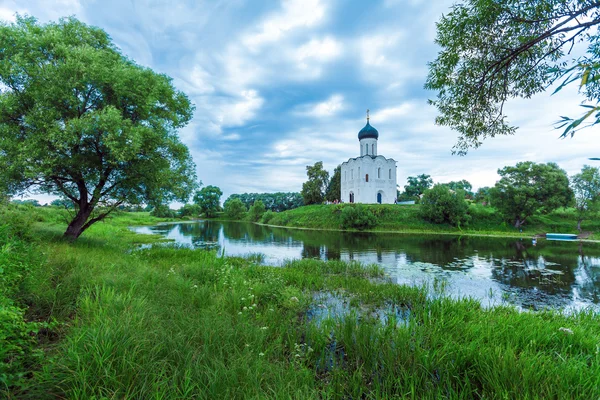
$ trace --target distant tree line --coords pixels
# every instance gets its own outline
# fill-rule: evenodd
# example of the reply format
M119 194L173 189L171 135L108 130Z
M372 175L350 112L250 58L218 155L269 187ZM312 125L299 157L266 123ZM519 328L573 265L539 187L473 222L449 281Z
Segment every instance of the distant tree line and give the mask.
M280 212L296 208L304 205L303 197L300 193L294 192L278 192L274 193L253 193L233 194L228 197L224 204L226 208L228 203L235 199L239 199L246 209L250 209L256 201L261 201L266 209L275 212Z

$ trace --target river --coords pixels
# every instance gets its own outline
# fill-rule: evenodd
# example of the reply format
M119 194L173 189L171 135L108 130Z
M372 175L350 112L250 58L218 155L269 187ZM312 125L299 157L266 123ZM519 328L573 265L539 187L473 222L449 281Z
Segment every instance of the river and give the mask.
M547 308L571 310L589 308L600 312L600 244L539 240L534 244L531 239L415 234L339 232L275 228L240 222L201 221L192 223L163 224L149 227L132 227L134 231L144 234L160 234L178 244L195 248L215 249L221 254L237 256L259 253L264 254L264 264L279 266L289 259L310 258L352 260L382 266L390 279L399 284L424 285L443 287L446 294L454 297L469 296L479 299L484 306L508 303L523 309L542 309Z

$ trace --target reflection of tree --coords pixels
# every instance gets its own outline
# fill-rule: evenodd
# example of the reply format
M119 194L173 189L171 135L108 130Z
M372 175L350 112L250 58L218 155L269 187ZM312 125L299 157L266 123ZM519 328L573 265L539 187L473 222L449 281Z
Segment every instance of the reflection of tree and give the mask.
M321 258L321 247L319 246L315 246L307 245L305 244L302 251L302 258Z
M202 222L195 223L179 224L178 227L179 233L184 236L191 238L192 245L196 248L207 248L211 249L215 248L219 248L219 235L220 225L214 223L210 221L200 221Z

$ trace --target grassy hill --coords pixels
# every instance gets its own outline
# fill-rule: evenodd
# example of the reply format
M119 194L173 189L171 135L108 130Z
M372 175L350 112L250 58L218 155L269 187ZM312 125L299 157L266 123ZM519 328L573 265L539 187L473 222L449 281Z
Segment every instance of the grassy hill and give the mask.
M540 233L552 232L567 233L578 233L576 229L576 217L574 209L560 209L548 215L536 215L530 218L524 227L522 233L517 230L500 215L494 208L471 204L468 211L471 218L469 225L458 228L448 224L437 224L426 221L420 216L420 205L363 205L375 218L376 223L372 230L379 231L392 231L497 235L524 235L529 236ZM353 207L357 205L345 204L339 205L316 205L306 206L283 212L266 214L260 222L272 225L316 229L343 229L342 218L342 212L345 207ZM594 232L592 238L600 239L600 217L596 217L583 222L582 227L584 231Z

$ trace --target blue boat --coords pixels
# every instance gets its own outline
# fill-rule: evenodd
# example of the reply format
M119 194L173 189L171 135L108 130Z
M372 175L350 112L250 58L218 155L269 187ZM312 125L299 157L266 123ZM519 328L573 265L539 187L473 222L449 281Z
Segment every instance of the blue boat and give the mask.
M577 234L571 234L551 233L546 233L546 239L549 240L556 240L569 241L576 240L577 238Z

